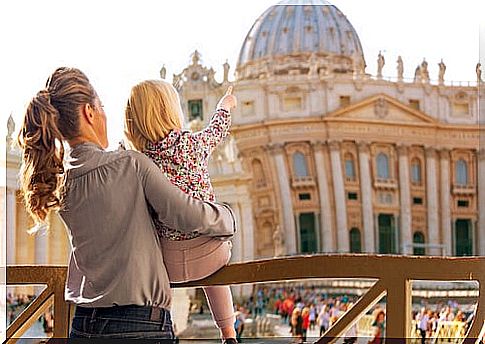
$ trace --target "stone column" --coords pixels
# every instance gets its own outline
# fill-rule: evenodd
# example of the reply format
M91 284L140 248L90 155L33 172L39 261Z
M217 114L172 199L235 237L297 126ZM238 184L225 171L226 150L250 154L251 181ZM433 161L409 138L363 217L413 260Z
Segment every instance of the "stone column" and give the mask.
M283 221L285 237L286 249L288 254L292 254L297 253L295 221L294 218L289 176L288 175L288 170L285 161L284 150L282 144L273 144L270 148L276 167L276 173L278 174L279 194L282 207L281 211L283 212Z
M436 150L432 147L426 147L426 183L427 205L427 216L428 230L429 244L436 245L440 244L439 235L438 200L437 184L436 161ZM441 250L436 248L432 248L427 252L431 255L441 255Z
M409 167L408 146L404 145L398 145L399 166L399 180L400 204L401 236L402 254L413 254L412 243L412 231L411 200L409 179L410 181Z
M239 202L235 204L230 204L235 214L238 229L234 235L232 242L233 244L231 258L231 262L242 262L243 260L244 243L243 238L244 233L243 232L243 225L246 223L243 220L241 215L242 211L242 206Z
M478 252L480 256L485 256L485 148L480 148L478 155L478 197L479 213L478 234L478 239L477 237L479 248Z
M451 256L453 251L452 250L452 234L451 219L450 196L450 153L448 149L442 149L440 152L440 178L441 186L440 184L441 210L441 230L443 241L444 246L445 244L445 255Z
M340 144L335 141L329 142L331 160L332 170L332 176L334 189L336 212L337 234L337 244L338 252L349 252L349 233L347 223L347 217L344 182L343 178L340 151Z
M53 229L51 226L46 228L41 228L35 235L35 264L44 265L48 264L49 260L49 250L48 241L49 235ZM51 213L47 216L49 216L49 225L53 225L52 217L55 215Z
M333 222L330 199L330 192L328 186L328 180L326 167L326 163L323 150L324 149L323 142L319 141L313 143L318 183L320 206L320 228L322 247L322 251L325 253L335 252L336 248L333 231Z
M375 243L374 220L372 190L372 183L370 171L370 161L369 144L365 142L359 142L358 147L360 175L360 180L361 198L363 222L364 247L363 252L370 253L376 253Z
M7 255L6 260L8 265L16 264L16 228L17 230L16 220L17 206L15 190L7 187L6 194L6 235Z
M242 209L241 216L240 231L243 232L242 235L243 244L242 259L244 261L249 261L255 259L254 250L254 233L252 205L250 199L246 196L241 202Z

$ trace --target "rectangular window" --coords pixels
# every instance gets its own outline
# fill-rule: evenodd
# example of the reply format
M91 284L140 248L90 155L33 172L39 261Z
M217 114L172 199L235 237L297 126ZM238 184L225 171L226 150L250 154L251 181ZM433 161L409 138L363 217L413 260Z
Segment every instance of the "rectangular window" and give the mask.
M311 200L311 195L308 193L300 193L299 196L299 200Z
M358 194L355 192L348 192L348 200L358 200Z
M302 106L302 98L300 97L287 97L285 98L284 99L284 110L287 111L294 111L301 110Z
M313 253L317 252L318 243L317 241L316 228L315 213L303 213L299 215L300 244L300 253Z
M413 204L416 205L422 205L423 203L423 199L420 197L413 197Z
M378 197L379 201L379 203L384 204L392 204L393 202L393 197L391 193L387 193L381 192Z
M350 105L351 100L350 96L340 96L340 107L345 107L349 105Z
M188 101L189 119L190 121L199 118L202 122L203 118L203 104L201 99L197 99L195 100L190 100Z
M420 110L420 101L416 99L410 99L409 102L409 106L414 109L419 110Z
M462 207L467 208L469 205L469 201L467 200L458 200L457 202L457 206L460 207Z

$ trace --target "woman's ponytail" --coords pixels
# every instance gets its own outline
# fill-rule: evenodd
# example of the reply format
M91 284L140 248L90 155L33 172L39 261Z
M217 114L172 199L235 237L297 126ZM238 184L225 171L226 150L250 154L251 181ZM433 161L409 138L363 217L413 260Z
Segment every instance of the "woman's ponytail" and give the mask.
M63 140L69 140L79 136L79 109L86 104L94 104L97 96L86 75L79 70L74 68L60 67L49 77L45 89L37 93L28 106L25 115L23 126L20 131L18 139L19 144L23 151L20 179L21 189L27 210L37 224L45 223L50 211L58 209L61 205L64 182L64 172L63 163L64 153Z
M60 205L60 189L63 182L63 163L64 151L62 142L63 136L58 128L59 112L50 102L50 96L48 90L42 90L32 100L28 106L25 116L23 127L19 136L19 142L23 150L23 164L21 170L22 190L28 213L32 216L36 223L44 222L51 209L57 209Z

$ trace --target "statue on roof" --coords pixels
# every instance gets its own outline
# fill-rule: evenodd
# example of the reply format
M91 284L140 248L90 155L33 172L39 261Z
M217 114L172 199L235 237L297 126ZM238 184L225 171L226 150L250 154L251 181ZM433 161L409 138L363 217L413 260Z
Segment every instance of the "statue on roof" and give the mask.
M160 71L160 76L162 80L163 78L163 81L166 77L166 69L165 65L163 65Z
M229 72L230 66L227 60L226 61L223 65L224 72L223 77L223 82L226 83L228 82Z
M420 65L418 65L415 70L414 79L415 84L416 82L420 82L421 80L421 69Z
M6 138L7 144L7 148L8 148L12 145L13 141L13 140L12 136L15 130L15 123L13 119L12 114L10 114L10 115L7 122L7 134Z
M428 69L428 62L427 62L424 57L420 67L421 79L422 82L429 82L430 79Z
M215 79L215 70L211 67L207 72L207 81L210 85L215 86L217 85L217 81Z
M191 57L192 57L192 64L195 65L199 65L201 55L200 54L197 50L195 50Z
M446 66L442 58L439 64L438 62L439 70L439 77L438 75L439 83L440 85L444 84L444 77L446 70Z
M477 83L479 83L483 82L482 78L481 77L481 72L482 74L481 67L481 63L479 63L481 62L477 63L476 68L477 79Z
M315 52L313 52L310 56L308 64L309 66L309 70L308 74L311 76L319 75L318 74L318 59Z
M403 79L403 72L404 70L402 57L400 56L398 56L397 63L397 76L399 81L402 81Z
M377 76L378 78L382 78L382 71L385 64L385 59L380 50L379 52L377 62L378 67L377 72Z

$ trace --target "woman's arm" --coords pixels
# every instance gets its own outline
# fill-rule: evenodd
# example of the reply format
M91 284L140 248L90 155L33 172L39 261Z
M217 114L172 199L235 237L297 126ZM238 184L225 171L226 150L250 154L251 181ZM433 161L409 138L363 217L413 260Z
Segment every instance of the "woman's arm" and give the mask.
M235 218L233 213L229 206L222 204L201 201L191 197L172 184L152 161L147 157L140 153L134 158L138 164L138 168L146 199L157 214L160 221L169 227L184 232L191 232L196 231L203 235L212 236L232 236L236 230Z

